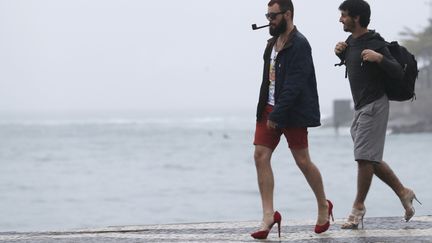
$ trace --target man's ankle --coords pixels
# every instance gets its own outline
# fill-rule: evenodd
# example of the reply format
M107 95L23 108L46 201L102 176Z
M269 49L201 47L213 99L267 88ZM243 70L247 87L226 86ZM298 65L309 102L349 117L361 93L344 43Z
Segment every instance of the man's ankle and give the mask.
M364 203L354 203L353 208L354 208L361 211L365 209L365 207Z

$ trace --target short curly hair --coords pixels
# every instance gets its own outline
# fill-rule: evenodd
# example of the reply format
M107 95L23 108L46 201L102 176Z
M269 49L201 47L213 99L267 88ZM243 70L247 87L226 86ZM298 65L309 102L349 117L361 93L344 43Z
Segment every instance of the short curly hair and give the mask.
M362 0L345 0L339 7L340 12L341 11L347 11L349 16L353 18L359 16L359 22L361 27L365 28L369 25L370 21L371 11L369 4L366 1Z

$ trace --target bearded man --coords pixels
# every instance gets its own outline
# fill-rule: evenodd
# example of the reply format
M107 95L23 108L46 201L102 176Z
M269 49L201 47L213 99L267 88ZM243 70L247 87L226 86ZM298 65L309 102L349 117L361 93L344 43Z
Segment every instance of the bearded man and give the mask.
M271 164L271 157L280 140L281 134L285 136L289 148L298 167L304 175L316 198L318 213L315 229L315 233L322 233L330 227L329 218L332 213L333 204L326 197L320 172L311 160L308 148L308 127L315 127L320 126L320 115L316 80L311 48L307 40L297 29L293 22L294 8L291 0L271 0L268 4L268 12L266 16L270 24L270 35L274 37L269 40L264 55L264 69L257 111L257 119L254 142L255 147L254 156L263 211L262 227L251 235L255 239L266 239L273 225L277 224L280 233L281 213L274 211L273 202L274 179Z

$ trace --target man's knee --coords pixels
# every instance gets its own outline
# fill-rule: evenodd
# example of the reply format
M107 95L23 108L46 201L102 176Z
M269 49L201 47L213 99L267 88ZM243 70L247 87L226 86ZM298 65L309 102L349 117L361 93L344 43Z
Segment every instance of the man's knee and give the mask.
M295 160L296 163L299 168L306 168L313 163L311 161L308 157L297 157Z
M366 160L357 160L358 166L358 170L363 171L370 171L374 172L375 170L376 165L380 163Z
M304 150L291 150L295 161L297 165L297 166L302 167L307 166L312 163L311 162L309 154L307 149L302 149Z
M378 164L380 163L378 162L371 161L365 160L357 160L358 166L361 167L373 167Z
M356 160L359 166L364 165L368 163L370 163L370 161L364 160Z
M260 165L269 163L271 157L272 151L271 149L260 146L255 148L254 157L255 163L258 167Z

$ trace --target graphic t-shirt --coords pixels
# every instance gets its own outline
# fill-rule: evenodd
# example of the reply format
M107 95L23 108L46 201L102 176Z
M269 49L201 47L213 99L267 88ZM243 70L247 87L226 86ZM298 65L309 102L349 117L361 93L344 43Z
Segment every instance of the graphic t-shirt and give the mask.
M274 106L275 102L274 96L275 90L275 65L276 59L278 52L277 53L274 47L273 48L270 58L270 63L269 82L270 80L269 89L269 94L267 103L270 105Z

